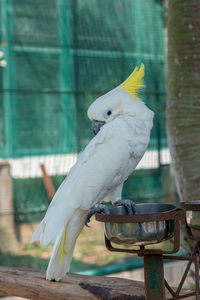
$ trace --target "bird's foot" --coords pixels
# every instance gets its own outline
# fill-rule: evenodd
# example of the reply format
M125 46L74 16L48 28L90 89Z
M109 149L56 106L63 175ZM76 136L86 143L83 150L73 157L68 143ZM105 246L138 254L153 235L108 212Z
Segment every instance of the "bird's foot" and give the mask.
M127 199L125 200L119 200L114 203L114 206L124 206L126 208L128 215L132 215L136 213L136 204L132 201Z
M100 204L96 204L93 209L92 208L86 216L85 219L85 224L87 227L91 227L87 224L89 223L91 218L95 213L99 213L110 214L109 210L106 205Z

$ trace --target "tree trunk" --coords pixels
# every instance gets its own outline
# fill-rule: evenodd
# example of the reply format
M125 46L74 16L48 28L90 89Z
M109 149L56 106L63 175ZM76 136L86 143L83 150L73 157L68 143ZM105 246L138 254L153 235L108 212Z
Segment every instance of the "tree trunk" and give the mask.
M20 245L16 238L15 231L14 215L13 212L14 212L13 201L12 182L10 174L10 167L9 163L5 162L1 162L0 165L0 251L12 251L12 252L16 251L20 249Z
M175 178L178 192L181 202L200 199L200 0L169 0L168 4L168 84L167 122L168 142L175 174Z

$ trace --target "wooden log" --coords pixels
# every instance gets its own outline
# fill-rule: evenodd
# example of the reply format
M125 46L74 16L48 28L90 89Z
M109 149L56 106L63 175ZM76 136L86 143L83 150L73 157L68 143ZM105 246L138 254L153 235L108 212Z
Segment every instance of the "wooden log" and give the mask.
M95 300L99 299L106 300L145 300L144 291L144 284L141 282L124 279L101 276L90 276L74 274L67 274L61 282L50 282L45 280L45 271L28 269L0 267L0 296L16 296L36 300L46 300L57 299L62 300L66 299L71 300Z

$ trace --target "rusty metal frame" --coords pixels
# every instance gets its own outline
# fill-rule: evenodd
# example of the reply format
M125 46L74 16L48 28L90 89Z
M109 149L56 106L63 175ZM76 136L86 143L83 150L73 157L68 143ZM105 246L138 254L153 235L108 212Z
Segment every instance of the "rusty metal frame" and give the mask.
M199 280L200 278L199 274L200 246L200 237L193 236L191 231L187 224L188 234L191 239L196 239L197 241L192 253L190 256L181 257L173 255L165 255L175 253L179 250L180 242L180 220L186 220L186 213L185 208L183 204L181 209L177 209L171 212L167 213L147 215L148 214L142 215L106 215L96 214L95 216L96 220L101 222L118 223L134 223L145 222L158 221L173 220L175 221L174 244L173 249L169 251L164 251L160 249L147 249L146 250L144 246L140 246L140 249L128 249L114 248L105 235L105 242L106 248L110 251L132 253L136 253L140 256L143 256L146 263L154 256L159 258L160 264L163 259L180 260L184 260L188 261L185 271L175 292L164 278L164 273L163 276L164 285L172 296L166 300L175 300L187 298L194 296L196 296L196 300L200 300ZM194 292L191 292L180 295L183 285L190 269L192 263L196 264L195 265L195 286L196 288ZM148 286L146 278L148 274L147 270L148 266L143 265L146 271L145 286L147 299L154 299L151 294L152 290ZM193 203L190 207L187 204L187 209L200 210L200 205L196 207ZM164 293L163 287L161 283L161 286L158 290L161 294ZM163 296L160 298L159 294L156 299L162 299Z
M180 204L180 207L186 211L200 211L200 204L191 204L187 203L189 202L185 203L184 202ZM189 239L194 240L198 240L196 241L200 240L200 236L194 235L193 234L191 229L187 222L186 217L185 218L185 223L187 231L189 238Z
M193 234L191 228L189 227L185 217L185 223L189 239L197 241L192 252L190 256L183 257L182 260L184 260L188 261L188 263L186 267L183 275L180 281L179 285L175 291L172 290L166 280L165 281L165 285L168 290L171 294L173 298L169 298L166 300L172 300L188 298L194 296L196 296L196 300L200 300L200 291L199 282L200 278L199 273L200 248L200 236L194 235ZM180 293L191 266L193 261L195 268L195 291L193 292L187 293L180 295ZM198 204L181 203L181 208L191 211L200 211L200 205ZM166 255L162 258L173 259L178 260L178 256L168 256Z
M110 241L110 240L107 239L106 235L104 235L105 239L105 243L106 247L109 251L120 252L133 253L137 253L139 256L157 254L170 254L178 252L180 244L180 225L178 220L175 220L175 225L173 241L173 249L171 250L166 250L164 251L160 249L146 249L145 246L139 246L141 248L137 249L131 249L117 248L113 247ZM139 247L138 246L134 246L137 247Z
M98 214L100 213L95 214L95 219L98 221L106 223L106 222L111 223L133 223L146 222L157 221L176 220L180 220L185 218L185 211L182 209L178 208L170 212L166 212L149 214L128 215L118 215Z
M200 211L200 204L196 204L187 202L184 202L180 203L180 208L190 211Z
M180 220L184 219L185 217L185 211L182 209L176 209L176 210L166 213L145 214L135 215L113 215L95 214L95 218L96 220L101 222L116 223L134 223L160 221L174 220L175 222L174 238L173 249L168 251L166 250L164 251L160 249L146 249L145 246L140 246L140 248L138 249L132 249L114 248L111 243L110 240L109 241L105 235L105 242L106 248L110 251L120 252L133 253L137 253L139 256L155 254L170 254L178 252L180 244Z
M199 280L200 279L199 274L199 261L200 245L200 241L198 241L195 246L191 255L192 256L182 257L181 259L184 260L188 261L188 263L185 269L184 273L176 290L177 291L172 290L172 289L169 285L165 279L165 286L168 290L172 296L172 298L168 298L167 300L174 300L187 298L192 296L196 296L196 300L200 300ZM186 278L190 269L192 262L195 264L195 287L196 287L194 292L187 293L180 295L180 293ZM178 260L179 259L180 260L180 257L174 256L165 256L164 254L163 258Z
M165 279L165 286L171 294L173 298L169 298L166 300L172 300L188 298L194 296L195 296L196 300L200 300L200 288L199 283L200 277L199 272L200 250L200 236L194 235L193 234L191 229L188 225L185 217L185 224L186 226L189 239L197 241L192 252L190 256L183 257L181 258L176 256L172 256L164 255L163 258L171 259L175 259L176 260L180 259L188 261L188 263L185 269L184 273L176 290L177 291L173 291ZM195 291L193 292L187 293L180 295L180 293L191 266L192 262L194 263L195 267ZM186 211L200 211L200 204L180 203L180 207Z

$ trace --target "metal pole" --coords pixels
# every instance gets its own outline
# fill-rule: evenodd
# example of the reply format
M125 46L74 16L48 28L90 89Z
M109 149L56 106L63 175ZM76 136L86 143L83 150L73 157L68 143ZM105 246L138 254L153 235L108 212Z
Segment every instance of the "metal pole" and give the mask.
M196 256L195 259L196 257L195 262L195 288L196 296L196 300L199 300L200 299L199 284L199 252L198 252L194 255Z
M164 277L163 258L162 254L152 254L150 255L144 255L144 270L145 284L146 300L161 300L165 299L165 294Z

